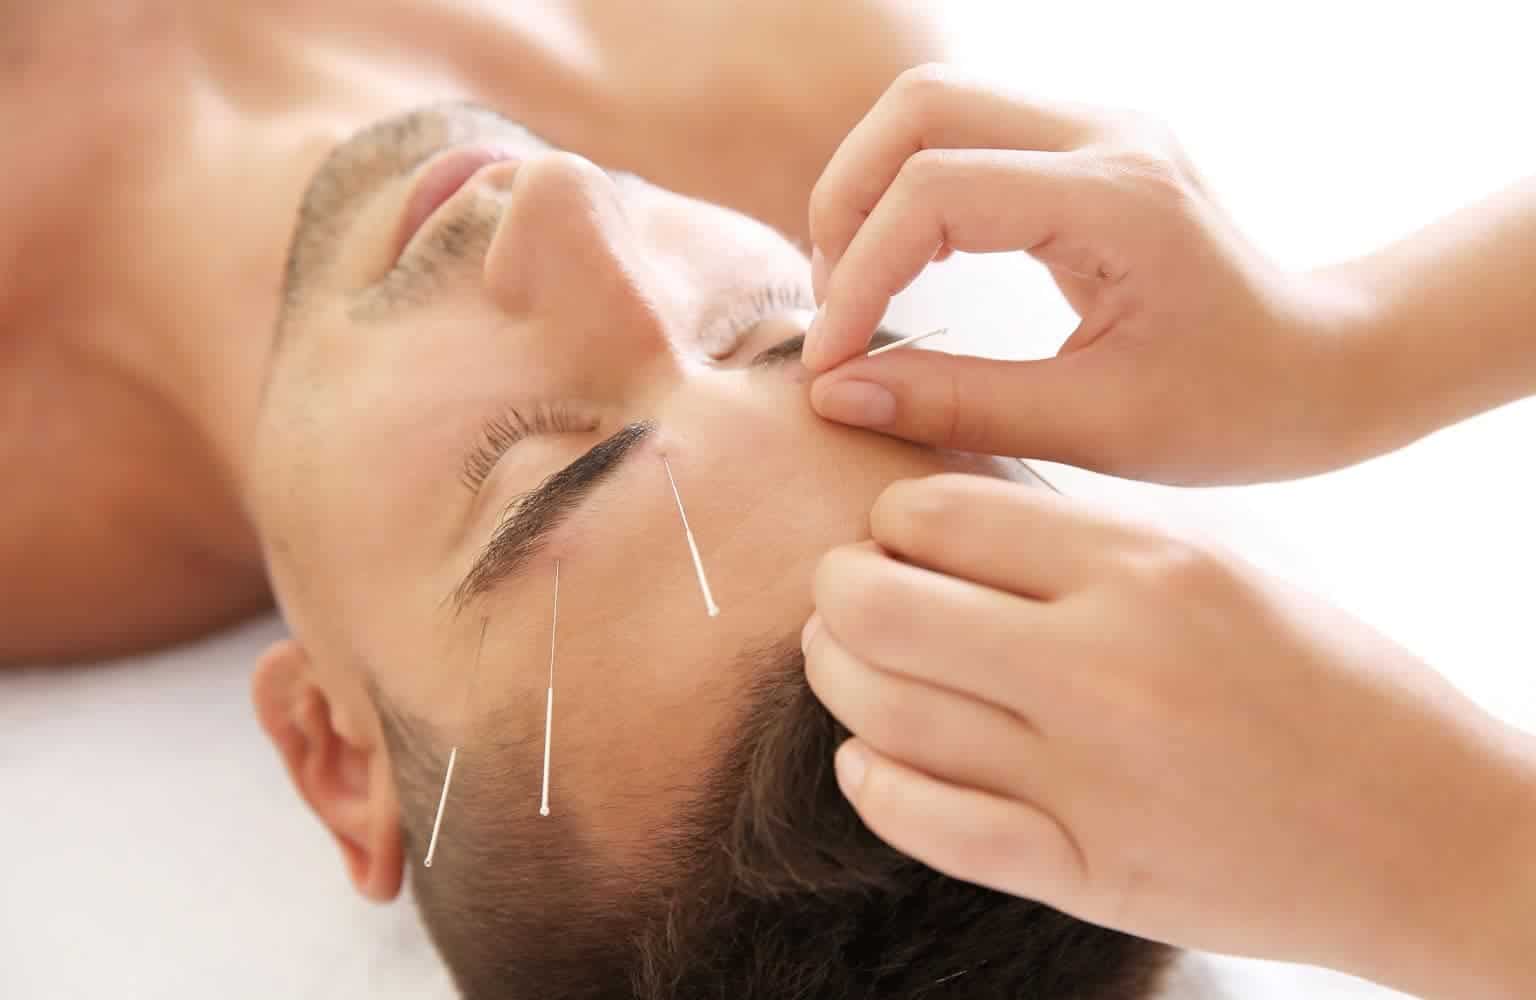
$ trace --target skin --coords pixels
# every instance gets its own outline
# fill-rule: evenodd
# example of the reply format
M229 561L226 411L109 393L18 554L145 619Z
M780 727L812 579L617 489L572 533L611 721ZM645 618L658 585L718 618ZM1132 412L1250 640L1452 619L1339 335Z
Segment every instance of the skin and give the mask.
M1079 917L1182 946L1326 964L1422 995L1512 1000L1536 992L1528 929L1536 900L1536 740L1491 718L1404 649L1360 623L1222 553L1083 502L968 477L939 477L886 489L871 514L872 541L838 548L820 562L804 644L811 687L857 737L838 752L840 785L871 828L895 846L954 876L1050 903ZM1244 482L1320 472L1397 447L1450 422L1536 392L1536 292L1523 272L1536 250L1536 184L1522 183L1365 259L1314 274L1288 275L1264 260L1215 205L1165 129L1128 113L1037 104L936 66L905 74L842 144L811 198L820 311L805 362L820 371L811 398L820 414L915 441L1065 459L1114 473L1179 482ZM924 354L852 360L893 293L944 252L1024 249L1045 263L1082 320L1056 359L1022 364Z
M718 323L765 285L785 287L790 301L810 303L809 263L786 239L743 215L602 170L576 155L548 150L511 126L467 109L445 109L460 141L494 144L510 157L482 169L412 237L403 259L417 276L403 293L379 293L418 174L369 184L349 222L317 221L325 264L297 282L255 440L256 502L278 595L295 637L266 655L254 684L262 721L284 754L297 786L336 836L362 891L388 898L400 887L399 804L368 681L401 709L444 733L492 733L536 747L542 733L556 559L561 576L552 798L621 862L637 859L714 756L748 678L725 671L743 651L794 636L809 610L811 569L829 547L865 536L871 503L894 480L949 470L1006 476L1002 461L921 447L827 424L811 412L799 362L748 369L752 356L802 332L810 310L781 304L737 315L736 330ZM514 577L459 612L446 602L512 501L619 428L644 419L656 429ZM509 404L531 413L539 399L564 408L580 426L520 440L497 459L477 494L461 481L465 458ZM673 467L722 615L706 618L661 456ZM534 811L539 788L506 788L505 809ZM434 238L452 228L477 235L445 243Z
M939 54L935 34L918 7L894 0L736 4L727 27L715 6L683 0L648 6L638 35L633 5L595 0L516 5L419 0L216 3L132 0L120 4L0 4L0 116L9 136L0 215L0 471L8 485L0 532L0 561L10 570L1 586L0 666L118 655L191 637L271 606L271 595L253 514L250 451L295 209L314 170L339 143L374 122L432 102L470 100L496 107L559 146L679 191L742 210L802 240L809 187L841 136L900 69Z

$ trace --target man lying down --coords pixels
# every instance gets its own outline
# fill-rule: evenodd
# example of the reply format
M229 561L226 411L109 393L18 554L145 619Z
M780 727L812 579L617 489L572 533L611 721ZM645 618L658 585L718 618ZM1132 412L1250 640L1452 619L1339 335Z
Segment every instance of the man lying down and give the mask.
M808 691L798 647L814 561L831 546L866 536L870 504L892 480L951 470L1020 478L1016 463L929 450L823 423L810 412L798 351L810 298L807 260L774 230L724 208L683 197L558 150L487 110L457 104L424 109L362 131L317 171L300 211L254 447L254 507L279 602L294 635L265 654L253 685L259 714L302 796L336 839L357 889L378 901L396 897L408 872L428 929L467 998L968 998L1131 1000L1153 996L1168 956L1162 947L1083 924L1040 906L952 880L898 854L864 830L834 783L832 752L846 734ZM668 457L722 614L707 617L662 457ZM461 747L432 868L422 867L452 747ZM554 684L548 819L539 817L551 654Z

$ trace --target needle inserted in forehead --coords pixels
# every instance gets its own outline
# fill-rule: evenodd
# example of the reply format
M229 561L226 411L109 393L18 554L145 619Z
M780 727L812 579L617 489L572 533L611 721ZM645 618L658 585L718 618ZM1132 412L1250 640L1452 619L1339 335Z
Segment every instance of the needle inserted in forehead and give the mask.
M662 460L666 469L683 526L701 590L705 603L708 616L713 617L717 616L720 610L713 597L702 563L695 539L688 522L685 510L667 457L662 454Z
M872 357L917 343L922 341L948 332L948 328L940 328L926 333L913 335L883 346L874 349L867 352L866 357Z
M456 763L457 752L459 748L456 744L451 749L440 799L427 852L424 861L424 867L432 867L436 849ZM474 664L465 695L464 726L467 726L471 701L471 694L475 680L478 675L485 635L488 625L488 618L483 618Z
M546 817L550 814L549 801L550 761L555 650L558 621L559 578L560 562L556 559L555 566L554 599L552 617L546 709L546 727L544 751L543 780L540 815Z

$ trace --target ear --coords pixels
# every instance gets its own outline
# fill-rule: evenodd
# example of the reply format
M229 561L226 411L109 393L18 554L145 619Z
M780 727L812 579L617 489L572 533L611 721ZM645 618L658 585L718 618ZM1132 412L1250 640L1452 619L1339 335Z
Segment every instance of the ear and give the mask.
M259 660L252 681L252 696L260 723L278 751L299 794L337 840L352 881L363 896L381 902L396 898L401 888L404 864L398 800L377 720L365 698L367 719L349 717L339 691L329 691L303 646L289 638L272 645Z

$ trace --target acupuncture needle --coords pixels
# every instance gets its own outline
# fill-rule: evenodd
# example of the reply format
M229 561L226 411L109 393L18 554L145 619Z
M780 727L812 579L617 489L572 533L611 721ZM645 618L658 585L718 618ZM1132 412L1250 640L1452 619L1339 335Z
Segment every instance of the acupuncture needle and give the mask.
M701 558L667 456L663 454L662 458L681 519L697 578L709 617L718 616L720 610L714 599L703 567Z
M891 343L876 348L867 352L866 357L874 357L884 353L896 350L948 332L948 327L936 329L925 333L913 335Z
M549 804L550 762L555 651L558 621L559 581L560 561L556 559L554 574L554 598L552 616L546 708L546 727L544 748L543 779L540 815L546 817L550 815Z
M428 868L432 867L455 767L459 746L455 745L451 749L440 799L426 855L424 859L424 867ZM462 724L467 727L472 702L471 697L475 681L478 676L486 631L488 626L488 617L483 619L474 664L465 695L465 705Z

